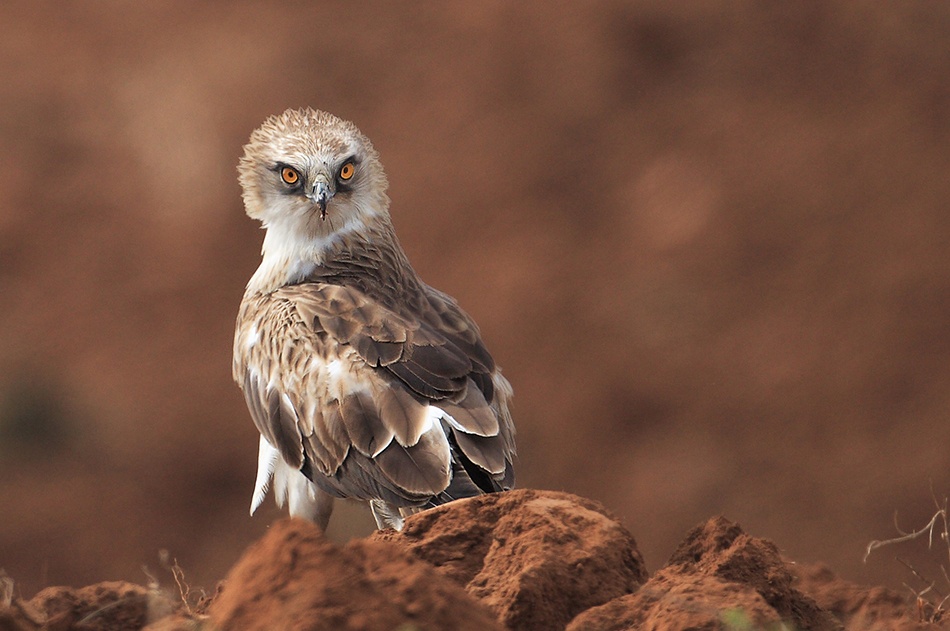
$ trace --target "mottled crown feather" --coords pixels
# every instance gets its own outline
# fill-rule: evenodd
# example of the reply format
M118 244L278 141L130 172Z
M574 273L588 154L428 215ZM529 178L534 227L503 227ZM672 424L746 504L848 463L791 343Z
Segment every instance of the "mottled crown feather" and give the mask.
M245 153L242 163L268 158L274 151L290 154L307 154L312 155L320 151L344 151L348 144L358 143L366 153L378 157L371 143L354 124L326 112L309 108L302 109L289 109L278 115L269 116L251 135L248 143L244 148Z

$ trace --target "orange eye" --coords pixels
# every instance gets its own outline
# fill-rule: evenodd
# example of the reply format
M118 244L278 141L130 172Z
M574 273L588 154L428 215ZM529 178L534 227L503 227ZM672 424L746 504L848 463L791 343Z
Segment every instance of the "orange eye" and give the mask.
M300 176L298 172L294 169L290 167L282 167L280 174L282 179L286 184L290 185L294 185L298 183Z
M346 162L342 167L339 173L339 178L344 181L348 180L352 178L355 172L355 165L351 162Z

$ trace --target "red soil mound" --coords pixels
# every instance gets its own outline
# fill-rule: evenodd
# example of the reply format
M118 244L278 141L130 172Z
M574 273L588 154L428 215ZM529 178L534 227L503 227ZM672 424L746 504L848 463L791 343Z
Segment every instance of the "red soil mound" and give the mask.
M810 595L820 607L830 612L850 629L886 629L890 631L905 631L946 628L947 621L942 613L934 610L933 606L923 601L911 602L904 595L884 587L866 587L839 578L825 564L793 565L789 567L796 576L798 590ZM922 622L933 620L944 624Z
M561 628L581 611L636 590L649 577L631 534L598 503L564 493L520 490L500 495L488 495L451 504L414 516L400 533L389 531L378 533L374 537L397 543L438 568L489 607L509 629Z
M126 582L103 582L78 589L67 587L50 587L42 590L29 601L15 600L6 608L0 607L0 629L14 631L107 631L131 629L142 629L151 620L168 616L175 608L162 592Z
M434 568L385 541L356 540L343 547L331 543L310 522L295 519L277 522L262 540L251 546L229 574L222 592L211 607L211 620L223 629L280 629L291 630L396 629L403 625L407 628L488 630L500 627L490 612L453 583L443 579Z
M632 535L598 503L564 493L522 490L459 501L409 518L402 532L387 531L340 546L329 541L309 521L285 520L275 523L264 537L249 548L228 575L205 616L179 604L178 611L159 590L122 583L103 583L80 589L48 588L29 601L0 597L0 631L67 631L114 630L187 631L200 628L317 630L324 629L565 629L569 631L640 629L767 629L836 630L881 629L914 630L940 629L941 613L912 603L886 588L867 588L843 581L824 566L801 567L783 558L774 543L745 534L737 524L716 516L691 531L665 566L649 577Z
M590 610L573 621L569 628L575 631L583 629L672 628L716 628L732 619L744 621L757 628L789 622L797 629L829 630L841 628L841 624L828 612L821 609L812 599L793 587L794 578L772 542L747 536L739 526L718 516L691 531L665 567L657 573L636 593L613 601L604 606Z

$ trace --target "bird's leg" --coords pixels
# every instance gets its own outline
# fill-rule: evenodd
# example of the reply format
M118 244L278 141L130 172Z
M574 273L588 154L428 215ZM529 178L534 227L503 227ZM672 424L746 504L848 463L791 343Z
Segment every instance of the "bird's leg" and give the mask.
M289 495L289 507L291 516L304 518L314 522L319 528L325 532L333 509L334 497L328 494L306 480L307 487L303 492L291 487Z

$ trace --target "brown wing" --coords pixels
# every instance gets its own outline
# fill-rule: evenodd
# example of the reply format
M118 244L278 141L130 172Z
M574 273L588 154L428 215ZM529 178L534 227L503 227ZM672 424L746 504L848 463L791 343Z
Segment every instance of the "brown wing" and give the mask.
M303 470L322 489L339 496L384 500L397 504L419 503L445 491L450 479L453 455L483 490L496 490L510 486L511 459L514 453L513 432L504 397L495 396L495 381L500 378L472 323L450 298L434 292L416 317L397 314L354 288L322 283L306 283L282 288L268 296L257 297L242 313L235 342L235 377L243 387L255 425L288 463Z

